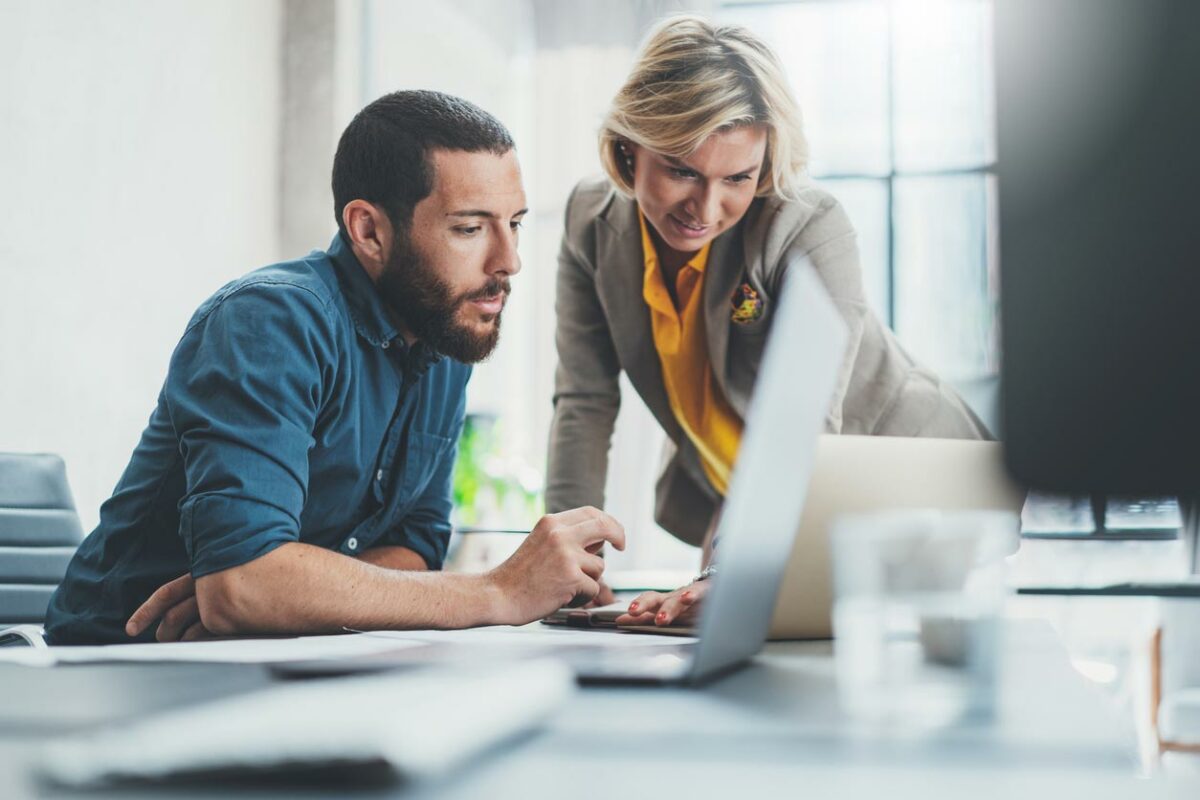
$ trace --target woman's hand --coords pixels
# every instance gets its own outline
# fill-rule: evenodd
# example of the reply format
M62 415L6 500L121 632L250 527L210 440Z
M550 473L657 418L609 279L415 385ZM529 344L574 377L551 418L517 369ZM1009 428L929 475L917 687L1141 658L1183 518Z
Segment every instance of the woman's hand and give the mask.
M712 579L693 582L669 593L645 592L638 596L630 605L627 613L615 619L618 625L652 625L664 626L674 624L690 626L697 622L702 601L709 588Z

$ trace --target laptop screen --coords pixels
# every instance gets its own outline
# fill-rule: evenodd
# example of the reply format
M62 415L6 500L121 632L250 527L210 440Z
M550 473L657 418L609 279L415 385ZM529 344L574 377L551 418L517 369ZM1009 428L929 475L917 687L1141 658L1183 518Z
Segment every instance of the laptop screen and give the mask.
M717 531L719 542L718 571L701 613L700 639L690 677L699 679L732 666L758 652L767 636L779 588L797 530L815 460L816 445L830 407L848 338L846 326L807 257L790 263L747 415L739 453Z

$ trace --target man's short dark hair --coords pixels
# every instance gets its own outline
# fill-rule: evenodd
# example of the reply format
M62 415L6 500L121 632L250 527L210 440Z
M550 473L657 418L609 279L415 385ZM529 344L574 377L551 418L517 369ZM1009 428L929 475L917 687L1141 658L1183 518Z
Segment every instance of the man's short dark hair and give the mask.
M496 118L466 100L436 91L410 90L393 92L376 100L361 110L348 125L340 138L333 164L332 185L337 223L344 233L343 210L350 201L361 199L381 207L396 228L407 227L411 222L414 206L432 193L435 175L428 157L430 150L437 148L469 152L489 152L502 155L515 148L511 134Z

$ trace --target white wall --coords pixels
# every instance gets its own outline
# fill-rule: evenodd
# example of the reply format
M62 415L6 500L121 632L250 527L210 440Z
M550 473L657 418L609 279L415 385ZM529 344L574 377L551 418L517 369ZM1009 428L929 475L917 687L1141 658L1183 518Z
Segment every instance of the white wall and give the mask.
M506 449L531 464L541 467L545 448L545 428L540 426L542 416L548 418L551 396L531 379L529 365L539 343L553 339L553 315L538 310L554 300L538 290L548 270L552 280L554 264L539 258L535 246L537 210L546 199L539 197L531 174L539 155L532 145L535 116L532 7L526 0L498 3L491 0L444 0L435 4L420 0L366 0L362 8L363 44L362 105L388 92L406 89L433 89L460 96L491 112L509 128L516 141L531 213L526 223L520 249L524 271L514 279L514 290L505 312L500 345L489 361L477 367L468 390L468 411L499 415Z
M194 307L227 280L277 259L277 231L280 8L273 0L192 0L166 3L149 0L103 3L58 1L0 3L0 450L57 452L64 456L85 527L91 527L126 463L156 399L170 353Z

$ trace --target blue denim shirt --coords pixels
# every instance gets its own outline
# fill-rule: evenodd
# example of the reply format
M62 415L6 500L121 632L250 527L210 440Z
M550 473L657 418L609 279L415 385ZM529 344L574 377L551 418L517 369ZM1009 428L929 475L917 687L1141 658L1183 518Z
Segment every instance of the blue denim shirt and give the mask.
M373 546L400 545L416 550L434 570L442 565L450 531L451 483L470 367L433 353L419 343L406 348L373 283L339 235L327 251L257 270L225 286L197 310L175 350L155 410L112 497L101 508L100 523L81 545L50 605L45 629L52 644L128 642L123 626L132 612L159 586L187 572L199 577L249 562L288 542L303 542L354 556ZM140 638L153 639L154 626Z

